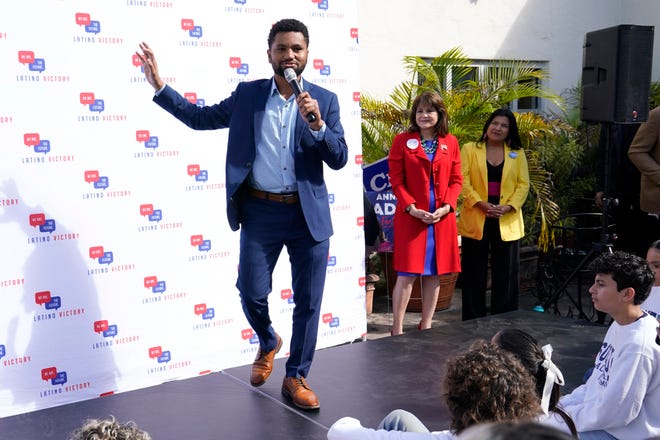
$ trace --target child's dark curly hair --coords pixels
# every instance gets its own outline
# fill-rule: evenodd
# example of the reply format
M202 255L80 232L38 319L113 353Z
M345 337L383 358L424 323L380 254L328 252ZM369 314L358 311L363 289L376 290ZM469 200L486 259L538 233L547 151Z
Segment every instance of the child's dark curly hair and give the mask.
M444 381L445 399L452 416L451 430L457 434L466 428L477 423L505 421L534 421L542 412L536 391L534 380L526 369L514 355L492 344L479 340L467 351L453 357L448 361Z

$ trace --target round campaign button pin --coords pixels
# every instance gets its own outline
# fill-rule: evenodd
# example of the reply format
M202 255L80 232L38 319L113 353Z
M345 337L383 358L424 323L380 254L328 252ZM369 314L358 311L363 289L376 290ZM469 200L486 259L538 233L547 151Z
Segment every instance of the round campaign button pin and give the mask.
M516 153L518 152L512 151L509 153L509 157L513 159L517 158L518 154Z
M416 139L409 139L406 144L407 148L411 149L412 150L417 149L419 146L419 141Z

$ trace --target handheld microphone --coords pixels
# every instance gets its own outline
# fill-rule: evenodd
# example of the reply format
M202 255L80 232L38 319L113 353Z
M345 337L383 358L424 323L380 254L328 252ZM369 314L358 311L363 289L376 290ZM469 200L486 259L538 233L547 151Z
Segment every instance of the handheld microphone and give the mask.
M291 86L296 97L303 93L303 89L297 79L297 76L293 68L288 68L284 70L284 76L286 80ZM316 116L312 113L308 113L306 117L309 123L313 123L312 122L316 121Z

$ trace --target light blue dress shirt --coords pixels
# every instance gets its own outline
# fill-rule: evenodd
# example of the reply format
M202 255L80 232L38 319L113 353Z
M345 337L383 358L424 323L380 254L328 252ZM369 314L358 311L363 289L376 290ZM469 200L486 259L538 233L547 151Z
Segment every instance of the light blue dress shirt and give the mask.
M271 81L271 89L266 103L265 114L261 128L256 135L256 155L251 173L248 177L248 183L253 188L273 193L290 193L297 192L297 187L294 156L295 152L295 127L298 111L296 97L293 93L287 100L280 94L273 77ZM316 141L323 140L326 128L325 122L319 131L308 129ZM160 94L165 86L155 92L156 96Z
M265 114L261 129L257 135L256 144L256 156L250 176L248 177L250 186L257 189L274 193L288 193L297 192L297 187L294 156L295 152L295 125L297 120L298 108L295 95L291 95L287 100L279 92L273 79L270 92L265 107ZM316 131L309 129L316 140L322 140L325 132L325 123L320 131Z

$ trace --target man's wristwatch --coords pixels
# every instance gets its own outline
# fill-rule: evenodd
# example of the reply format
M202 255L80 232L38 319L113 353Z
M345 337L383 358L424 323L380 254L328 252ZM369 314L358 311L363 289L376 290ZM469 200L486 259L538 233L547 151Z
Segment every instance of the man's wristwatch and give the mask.
M408 213L410 213L411 210L413 205L411 205L413 204L409 205L405 208L405 212Z

